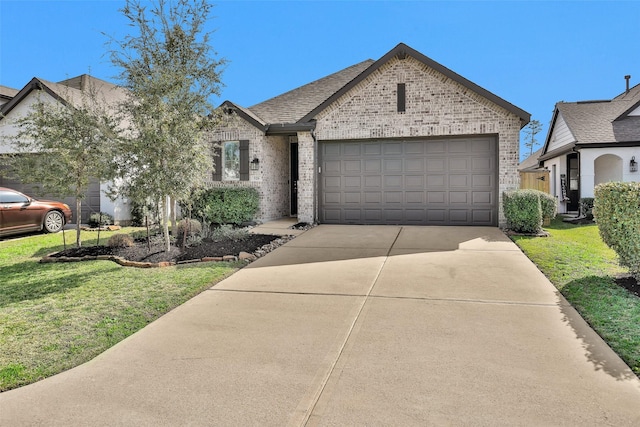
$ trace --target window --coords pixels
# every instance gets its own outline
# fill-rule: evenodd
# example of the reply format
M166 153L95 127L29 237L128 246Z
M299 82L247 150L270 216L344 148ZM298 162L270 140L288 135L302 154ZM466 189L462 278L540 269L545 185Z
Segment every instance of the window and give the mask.
M8 191L0 191L0 203L23 204L29 202L29 199L23 195L16 192Z
M239 141L228 141L220 142L213 147L213 164L212 179L215 181L248 181L250 177L249 154L249 140L241 140Z
M223 149L222 170L222 180L240 180L240 146L239 141L229 141L224 143Z

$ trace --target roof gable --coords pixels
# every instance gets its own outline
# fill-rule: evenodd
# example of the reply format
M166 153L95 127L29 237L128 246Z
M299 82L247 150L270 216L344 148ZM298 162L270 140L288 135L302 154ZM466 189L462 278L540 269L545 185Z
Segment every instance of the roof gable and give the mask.
M315 116L347 92L357 85L392 59L397 57L402 59L410 56L472 91L496 104L519 117L521 121L521 126L526 125L530 119L530 114L472 82L424 55L401 42L393 49L372 64L365 70L318 106L311 111L299 121L303 122L312 120Z
M12 110L32 92L35 90L42 90L51 96L56 100L66 105L81 105L83 96L82 92L90 88L95 90L101 101L111 105L126 98L126 91L113 84L97 78L85 74L80 76L57 83L52 82L35 77L26 85L8 102L0 107L0 120Z

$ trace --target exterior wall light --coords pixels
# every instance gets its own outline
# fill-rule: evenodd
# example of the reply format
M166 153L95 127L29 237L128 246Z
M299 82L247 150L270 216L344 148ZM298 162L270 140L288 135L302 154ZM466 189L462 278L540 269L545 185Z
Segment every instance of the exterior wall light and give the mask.
M637 172L638 170L638 164L635 160L635 156L632 156L632 158L630 161L630 172Z
M254 157L254 158L250 163L250 169L254 171L260 170L259 169L259 159Z

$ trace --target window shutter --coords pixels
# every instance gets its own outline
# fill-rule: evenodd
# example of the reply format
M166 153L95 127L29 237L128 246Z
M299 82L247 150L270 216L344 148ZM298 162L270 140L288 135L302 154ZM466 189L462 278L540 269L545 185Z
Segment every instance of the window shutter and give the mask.
M213 150L213 159L212 163L213 169L212 177L213 181L222 181L222 156L221 158L222 152L222 148L219 144L215 144Z
M240 181L249 181L249 140L241 140L239 145L240 163Z

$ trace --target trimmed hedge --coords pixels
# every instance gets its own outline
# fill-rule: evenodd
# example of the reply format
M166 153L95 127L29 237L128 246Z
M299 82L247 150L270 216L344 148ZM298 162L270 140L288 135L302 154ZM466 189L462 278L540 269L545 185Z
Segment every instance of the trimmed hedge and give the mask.
M240 225L246 222L253 220L259 208L259 195L255 188L247 187L245 188L210 188L196 192L187 203L180 203L184 213L191 209L192 217L202 219L203 223L208 225L215 224L229 224Z
M593 213L603 241L617 253L621 265L629 269L630 273L640 282L640 182L610 182L596 186Z
M515 232L536 234L541 231L544 217L554 218L556 214L556 201L554 197L541 191L528 189L516 190L503 193L503 204L504 214L507 220L507 227Z

